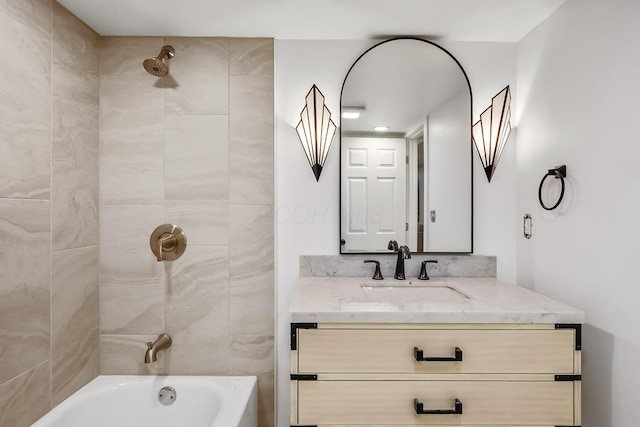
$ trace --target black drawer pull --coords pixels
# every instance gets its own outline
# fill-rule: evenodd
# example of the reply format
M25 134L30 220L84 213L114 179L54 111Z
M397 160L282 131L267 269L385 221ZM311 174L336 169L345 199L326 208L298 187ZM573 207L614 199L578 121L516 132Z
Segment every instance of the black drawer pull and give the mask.
M457 397L454 401L454 409L430 409L424 410L424 404L417 399L414 398L414 407L417 415L432 414L438 415L438 414L442 415L451 414L463 414L463 406L461 401Z
M423 350L419 349L418 347L414 347L414 356L416 361L424 361L447 362L459 362L463 360L463 352L459 347L455 347L454 353L454 357L424 357Z

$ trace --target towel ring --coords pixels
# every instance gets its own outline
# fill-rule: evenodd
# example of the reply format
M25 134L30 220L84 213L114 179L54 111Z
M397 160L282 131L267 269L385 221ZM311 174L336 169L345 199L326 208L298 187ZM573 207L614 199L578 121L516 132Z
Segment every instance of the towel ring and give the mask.
M566 176L566 165L561 165L553 169L549 169L542 179L539 188L538 192L539 202L545 210L553 210L558 207L562 200L564 195L565 189L565 184L564 179ZM550 207L546 206L542 199L542 189L544 183L548 177L554 177L561 180L561 192L559 197L557 201L554 205Z

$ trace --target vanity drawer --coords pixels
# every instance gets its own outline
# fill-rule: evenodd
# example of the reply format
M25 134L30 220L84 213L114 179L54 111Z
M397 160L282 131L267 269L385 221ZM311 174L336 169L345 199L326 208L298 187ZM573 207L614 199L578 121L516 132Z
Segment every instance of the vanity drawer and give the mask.
M458 425L574 425L574 384L570 382L530 381L299 381L298 386L298 425L305 425ZM431 414L417 415L413 399L418 399L423 405L423 410L454 410L454 399L460 400L462 414Z
M561 374L574 373L575 344L574 329L484 329L480 330L448 329L369 329L299 329L297 340L297 372L317 374L328 373L459 373L498 374L502 373ZM414 347L421 349L424 357L454 358L454 348L460 348L463 361L416 361Z

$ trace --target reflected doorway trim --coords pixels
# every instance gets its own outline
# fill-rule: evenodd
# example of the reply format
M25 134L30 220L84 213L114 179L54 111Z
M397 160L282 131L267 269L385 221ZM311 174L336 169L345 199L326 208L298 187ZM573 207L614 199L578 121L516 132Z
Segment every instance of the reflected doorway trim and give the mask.
M419 209L418 184L418 147L417 140L422 137L424 145L428 143L424 138L424 131L428 124L428 116L424 124L406 135L408 164L407 175L407 200L406 217L407 228L405 234L405 243L416 252L423 252L418 250L419 247L423 247L424 237L422 237L423 242L418 243L419 239L418 230L418 213ZM415 242L408 236L416 236ZM423 199L423 206L426 206L425 202Z

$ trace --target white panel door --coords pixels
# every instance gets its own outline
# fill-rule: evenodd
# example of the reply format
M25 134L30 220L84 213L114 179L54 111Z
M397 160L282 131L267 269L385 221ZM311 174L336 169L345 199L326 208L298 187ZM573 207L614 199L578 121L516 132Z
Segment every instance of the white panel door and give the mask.
M397 240L399 244L405 244L406 202L406 139L392 138L343 138L341 142L342 168L341 192L342 214L341 222L342 238L345 242L341 252L387 252L388 240Z

